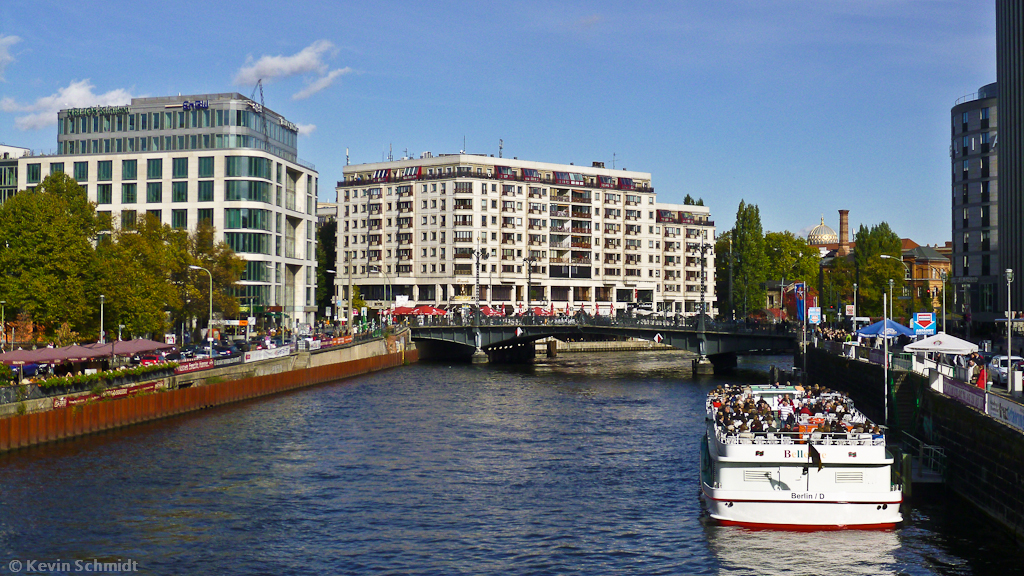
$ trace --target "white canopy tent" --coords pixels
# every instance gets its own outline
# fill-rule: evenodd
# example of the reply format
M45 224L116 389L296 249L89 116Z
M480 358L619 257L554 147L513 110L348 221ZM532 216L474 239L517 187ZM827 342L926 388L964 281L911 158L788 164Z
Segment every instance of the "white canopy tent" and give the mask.
M933 352L947 354L965 355L978 351L979 347L975 344L941 332L937 334L905 346L902 350L910 352Z

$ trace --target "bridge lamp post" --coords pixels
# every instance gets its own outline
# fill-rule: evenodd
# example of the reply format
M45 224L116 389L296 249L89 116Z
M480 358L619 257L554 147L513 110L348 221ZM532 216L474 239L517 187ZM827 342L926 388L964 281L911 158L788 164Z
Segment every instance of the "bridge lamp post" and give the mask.
M706 230L702 231L701 252L701 281L700 304L699 329L702 334L706 331L705 318L706 313L705 308L706 304L705 300L706 284L706 257L707 250L712 247L706 243Z
M481 260L487 260L490 254L484 249L476 248L473 253L475 260L475 292L476 306L474 323L477 328L477 347L479 350L480 338L480 334L479 330L480 322L480 302L481 298L480 277L480 270Z
M531 256L524 259L523 262L527 267L527 272L528 276L526 289L526 293L527 309L530 309L532 305L531 295L532 275L532 271L533 265L537 260Z

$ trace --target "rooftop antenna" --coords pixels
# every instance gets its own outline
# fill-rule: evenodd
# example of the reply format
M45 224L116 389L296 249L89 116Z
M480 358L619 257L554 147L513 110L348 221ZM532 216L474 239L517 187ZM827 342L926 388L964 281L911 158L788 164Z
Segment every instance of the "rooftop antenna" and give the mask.
M503 139L499 139L499 158L502 158L503 144Z
M349 148L347 146L346 149L346 166L350 164Z
M389 162L393 161L393 157L392 144L389 143L388 160Z
M410 158L409 155L408 148L405 148L404 151L403 161L404 159L408 159Z
M616 165L616 158L617 154L613 152L613 160L612 164L613 166L613 170L615 169Z
M254 88L250 97L251 106L259 117L263 139L269 149L269 137L266 120L264 99L262 83L262 79L258 79L257 83ZM258 88L260 99L258 105L255 101L255 97Z
M466 137L464 134L464 143L461 152L463 154L465 154L466 150Z

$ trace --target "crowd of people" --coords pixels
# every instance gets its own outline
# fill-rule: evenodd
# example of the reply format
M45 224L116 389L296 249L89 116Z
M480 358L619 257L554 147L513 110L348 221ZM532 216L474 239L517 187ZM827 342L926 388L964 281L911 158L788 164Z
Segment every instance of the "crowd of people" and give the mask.
M737 434L741 437L751 437L760 433L798 434L815 432L830 433L882 434L878 426L873 426L858 412L852 409L852 403L846 395L815 384L806 390L798 386L794 394L774 395L771 403L764 398L754 395L749 387L729 386L716 388L709 396L714 412L717 426L727 434ZM816 421L816 427L810 428L812 419Z

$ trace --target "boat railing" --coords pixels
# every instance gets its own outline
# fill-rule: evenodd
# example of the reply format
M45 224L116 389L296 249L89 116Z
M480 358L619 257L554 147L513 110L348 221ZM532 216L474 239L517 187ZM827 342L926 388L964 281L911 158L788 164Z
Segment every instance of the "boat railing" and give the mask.
M716 430L716 435L719 442L726 445L791 445L802 444L848 446L885 446L885 436L868 433L840 432L751 432L732 433Z

